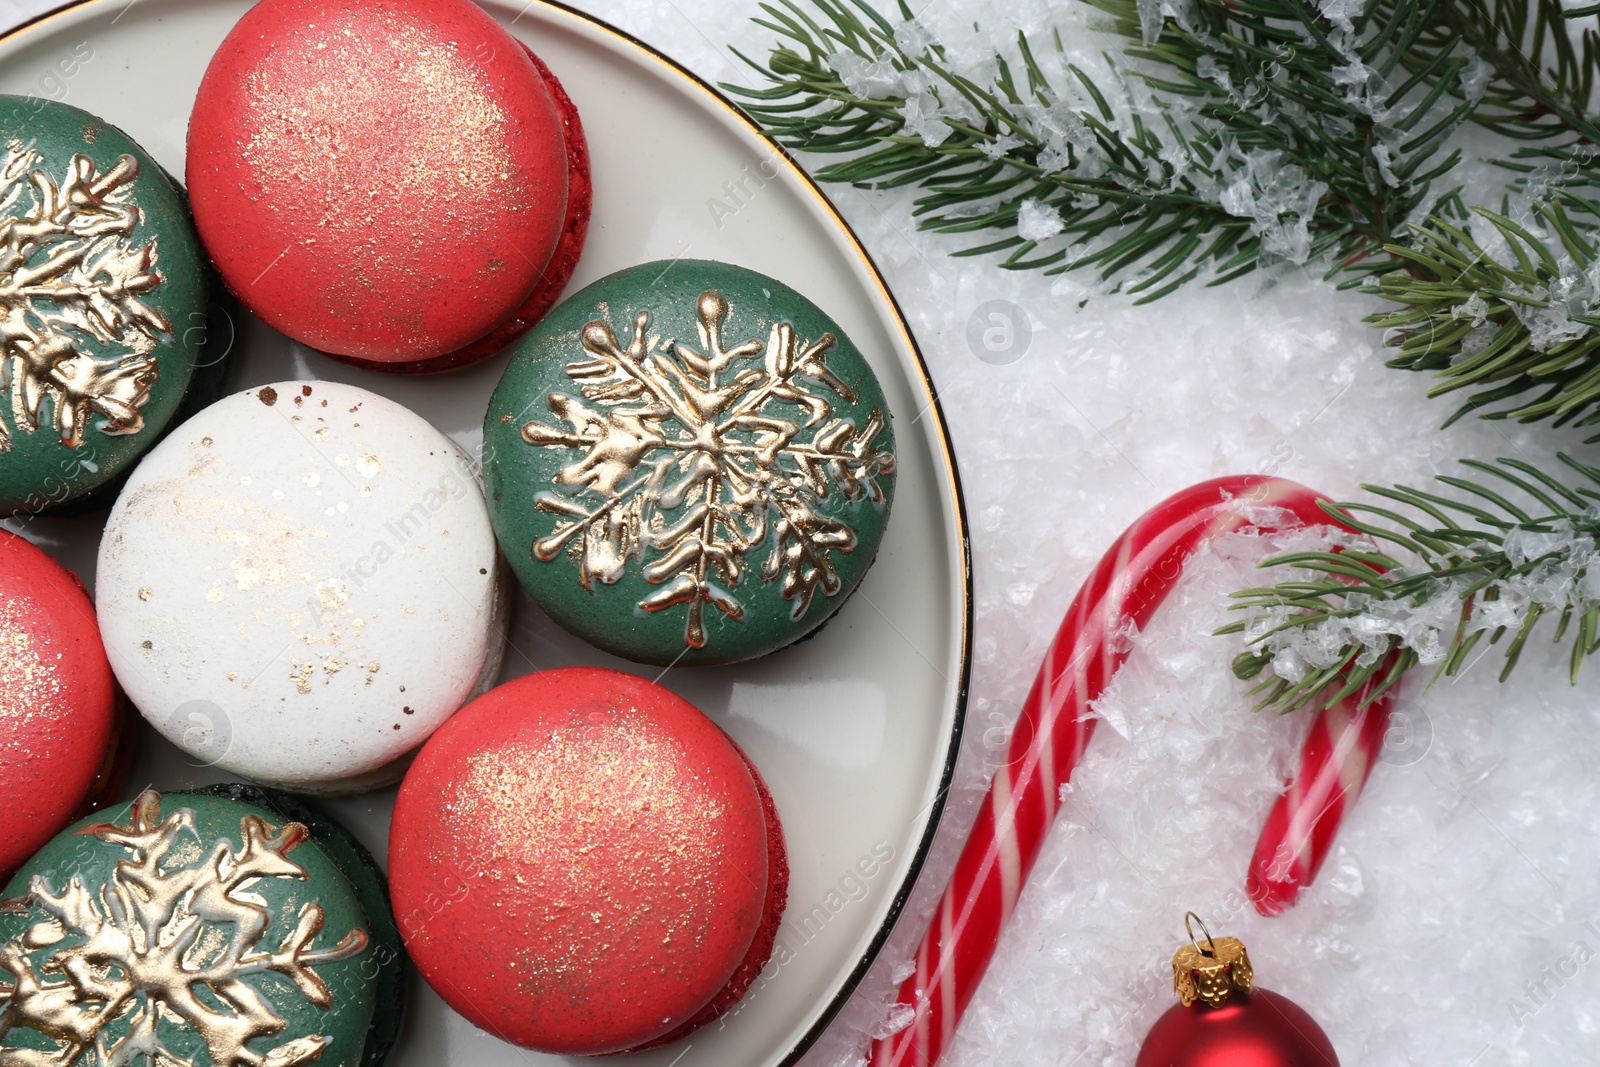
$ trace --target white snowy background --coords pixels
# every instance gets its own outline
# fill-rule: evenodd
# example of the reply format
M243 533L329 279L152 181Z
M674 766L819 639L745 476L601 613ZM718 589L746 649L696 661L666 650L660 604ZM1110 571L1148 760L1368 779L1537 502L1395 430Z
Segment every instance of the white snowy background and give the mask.
M1240 539L1197 558L1180 590L1145 633L1100 710L1126 730L1101 729L946 1063L951 1067L1132 1065L1141 1035L1171 1003L1168 963L1188 908L1248 943L1260 983L1291 996L1322 1020L1346 1066L1592 1064L1600 1038L1600 664L1574 689L1559 656L1541 644L1525 653L1515 689L1498 685L1499 650L1425 696L1418 677L1405 689L1404 722L1316 886L1283 918L1262 920L1239 891L1256 833L1296 756L1305 720L1254 715L1226 667L1238 645L1208 634L1225 619L1224 594L1249 583L1264 546ZM1422 482L1454 467L1453 457L1516 456L1548 465L1559 447L1582 451L1581 433L1471 421L1438 431L1450 402L1425 400L1425 379L1383 367L1379 334L1360 321L1375 302L1335 291L1312 270L1289 268L1217 289L1189 288L1143 309L1066 282L946 257L951 241L915 231L909 193L881 194L828 189L886 275L928 360L953 435L965 488L976 574L976 658L965 748L934 855L892 941L850 1005L804 1062L809 1067L854 1067L870 1034L886 1032L889 1001L944 882L1035 669L1070 597L1111 539L1150 504L1195 481L1226 473L1277 473L1346 499L1365 481ZM711 81L749 80L727 47L762 56L772 35L750 24L753 0L584 0L580 5L653 44ZM1076 24L1076 5L1035 1L924 0L920 18L971 60L1020 29ZM1032 337L999 357L967 339L979 306L998 299L1023 309ZM49 8L49 0L0 0L0 24Z

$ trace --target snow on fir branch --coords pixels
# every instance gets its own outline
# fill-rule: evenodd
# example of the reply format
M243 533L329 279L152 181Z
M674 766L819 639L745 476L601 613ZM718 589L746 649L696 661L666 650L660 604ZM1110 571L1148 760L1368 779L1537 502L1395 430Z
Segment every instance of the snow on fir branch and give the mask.
M776 142L834 160L815 169L818 179L881 189L915 187L918 225L972 241L953 255L999 254L1004 268L1093 273L1091 288L1151 301L1192 280L1218 285L1276 261L1318 266L1343 287L1363 287L1401 306L1373 317L1396 351L1391 366L1436 374L1435 393L1469 390L1461 413L1586 425L1600 420L1599 278L1592 276L1600 239L1600 122L1592 108L1600 61L1599 4L1565 11L1558 0L1078 0L1079 26L1028 35L996 50L997 27L974 25L968 36L938 36L903 3L893 20L860 0L772 0L756 21L780 36L764 65L745 59L766 83L757 89L729 85ZM1507 194L1493 211L1464 205L1456 181L1459 127L1470 121L1520 145L1495 161L1506 172Z
M1573 486L1521 460L1500 459L1495 465L1466 461L1482 480L1440 476L1439 481L1465 495L1447 495L1405 487L1364 486L1367 491L1397 506L1350 503L1324 506L1330 516L1361 534L1328 530L1321 542L1266 559L1262 566L1290 574L1278 584L1235 592L1236 609L1247 617L1217 632L1245 634L1246 650L1235 659L1235 673L1246 680L1266 676L1254 691L1262 708L1277 711L1327 707L1376 680L1365 699L1374 700L1414 667L1432 666L1434 679L1460 674L1490 647L1506 640L1501 680L1509 676L1527 644L1548 618L1547 639L1570 645L1570 676L1575 683L1584 660L1600 647L1600 470L1563 455L1562 462L1581 479Z
M1592 111L1593 95L1600 66L1600 31L1585 23L1600 15L1600 5L1564 5L1561 0L1471 0L1437 6L1428 26L1404 58L1407 69L1433 80L1426 72L1441 56L1466 47L1479 59L1479 73L1467 85L1476 98L1472 121L1517 142L1554 142L1516 153L1519 160L1561 159L1566 146L1600 143L1600 122ZM1377 0L1375 6L1380 15L1409 5L1410 0Z
M1401 60L1428 29L1442 0L1363 15L1356 0L1175 3L1171 0L1085 0L1102 32L1083 30L1067 45L1058 26L1045 42L1019 32L1012 47L976 63L955 60L974 51L973 42L940 40L903 4L896 22L857 0L775 0L757 20L782 38L760 71L769 84L757 90L731 86L774 139L792 149L848 157L817 169L817 178L878 188L921 187L915 210L924 229L989 237L958 254L1006 253L1001 265L1012 269L1091 270L1107 285L1143 300L1156 299L1192 278L1221 283L1270 262L1319 263L1357 279L1388 266L1382 250L1405 220L1423 217L1441 201L1434 183L1460 160L1447 141L1476 105L1482 61L1465 50L1445 50L1423 75L1408 73Z
M1372 317L1373 324L1388 330L1388 343L1395 353L1389 365L1434 374L1433 395L1472 390L1452 419L1478 409L1490 418L1544 419L1584 426L1600 423L1600 231L1600 206L1569 187L1549 188L1511 217L1479 207L1466 221L1433 218L1415 230L1410 243L1390 250L1411 268L1379 277L1375 290L1401 308Z

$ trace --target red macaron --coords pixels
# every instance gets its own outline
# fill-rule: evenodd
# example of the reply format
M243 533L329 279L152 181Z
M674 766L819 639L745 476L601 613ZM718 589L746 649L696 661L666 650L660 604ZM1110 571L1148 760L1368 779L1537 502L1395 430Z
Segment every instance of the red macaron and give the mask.
M0 529L0 812L0 882L76 817L93 798L106 796L125 763L117 758L122 722L117 691L90 599L79 580L38 547L18 536Z
M438 372L478 361L503 348L553 304L573 272L586 234L590 203L587 150L575 107L543 63L470 0L264 0L247 13L224 40L203 77L189 125L187 181L198 234L229 289L259 318L297 341L360 366L403 373Z
M389 874L400 931L417 969L445 1001L479 1027L517 1045L552 1053L595 1055L640 1049L676 1039L725 1012L746 992L770 955L787 894L788 870L781 828L765 785L738 747L695 707L661 686L619 671L566 667L517 678L470 703L426 742L400 788L391 824Z

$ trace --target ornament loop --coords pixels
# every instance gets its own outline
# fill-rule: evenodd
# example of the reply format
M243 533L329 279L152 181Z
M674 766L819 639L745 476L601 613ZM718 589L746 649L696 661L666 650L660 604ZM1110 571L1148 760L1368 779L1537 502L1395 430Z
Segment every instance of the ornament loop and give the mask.
M1205 924L1196 913L1190 911L1185 914L1185 922L1186 930L1195 949L1204 956L1215 958L1217 954L1217 946ZM1197 923L1207 943L1210 947L1209 951L1200 948L1199 940L1195 937L1193 927Z

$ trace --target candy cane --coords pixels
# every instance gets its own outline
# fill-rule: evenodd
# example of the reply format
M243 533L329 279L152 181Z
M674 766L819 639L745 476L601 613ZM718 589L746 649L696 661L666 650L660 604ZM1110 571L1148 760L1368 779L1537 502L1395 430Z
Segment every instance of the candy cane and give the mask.
M931 1067L942 1055L985 970L1061 802L1059 792L1083 754L1096 723L1090 709L1129 652L1113 637L1130 622L1142 629L1177 581L1187 558L1202 544L1243 527L1331 523L1314 492L1285 479L1230 476L1205 482L1175 494L1143 515L1111 547L1075 597L1045 657L1010 739L1006 762L997 773L915 958L915 971L900 988L898 1001L915 1009L910 1026L873 1044L872 1067ZM1374 702L1366 716L1354 715L1355 697L1320 717L1312 736L1327 739L1306 746L1310 764L1275 807L1267 856L1279 865L1262 870L1258 884L1264 894L1281 904L1314 875L1340 817L1358 793L1375 752L1370 726L1385 718L1387 706ZM1326 780L1328 767L1344 772L1336 788ZM1284 511L1296 521L1284 525L1273 520ZM1352 751L1366 758L1358 773Z
M1363 788L1384 745L1394 690L1390 689L1363 708L1362 702L1385 671L1380 671L1360 692L1317 715L1303 748L1300 772L1274 804L1252 858L1245 888L1259 913L1273 917L1294 904L1302 888L1312 883L1330 851L1336 831Z

